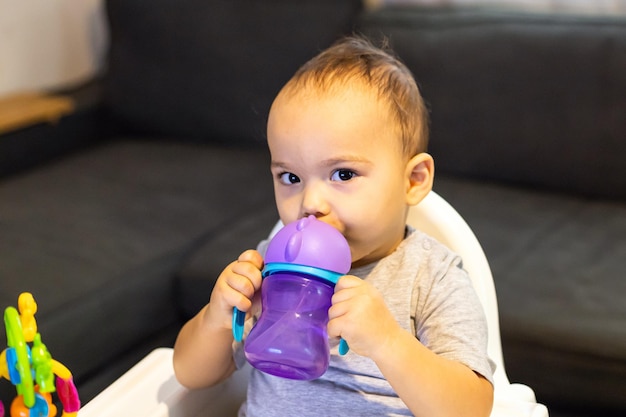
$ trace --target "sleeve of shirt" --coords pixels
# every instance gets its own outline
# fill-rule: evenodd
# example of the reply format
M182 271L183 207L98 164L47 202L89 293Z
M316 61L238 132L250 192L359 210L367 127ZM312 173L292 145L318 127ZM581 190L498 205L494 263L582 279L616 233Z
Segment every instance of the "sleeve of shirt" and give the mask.
M443 249L441 251L435 250L421 272L429 274L429 279L421 280L416 308L416 335L422 344L441 356L464 364L487 379L493 384L494 363L488 358L487 347L488 328L484 312L467 273L462 267L462 261L459 257Z

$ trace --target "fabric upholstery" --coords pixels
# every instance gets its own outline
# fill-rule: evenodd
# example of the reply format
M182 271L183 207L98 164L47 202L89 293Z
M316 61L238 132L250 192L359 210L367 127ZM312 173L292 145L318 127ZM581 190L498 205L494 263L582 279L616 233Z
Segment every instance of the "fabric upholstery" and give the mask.
M329 45L341 34L350 32L353 19L360 6L360 1L313 0L299 1L272 0L268 1L232 0L201 1L191 0L140 2L142 1L112 0L106 3L111 25L111 40L107 92L108 105L115 115L140 132L174 135L180 140L187 138L223 142L252 142L264 139L266 117L273 98L282 86L304 62Z
M500 181L622 200L626 200L626 164L622 161L626 151L626 30L626 18L585 17L562 15L527 14L481 9L413 8L391 7L363 15L358 29L375 38L386 36L394 49L414 73L432 113L432 151L440 170L461 176Z
M266 206L253 208L241 218L227 225L197 247L185 260L177 274L176 287L177 304L180 308L185 318L190 318L209 302L209 298L214 284L222 270L231 262L235 260L245 249L256 249L258 243L267 238L270 231L278 219L278 215L274 203Z

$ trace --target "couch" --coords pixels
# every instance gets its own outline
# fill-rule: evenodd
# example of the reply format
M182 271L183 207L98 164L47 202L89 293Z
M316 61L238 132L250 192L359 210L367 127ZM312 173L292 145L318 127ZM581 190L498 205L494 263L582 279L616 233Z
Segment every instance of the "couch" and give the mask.
M526 13L493 9L393 7L365 10L357 0L247 1L158 1L108 0L106 4L111 40L104 77L65 94L74 99L76 110L53 125L39 124L0 136L0 306L15 305L20 291L32 291L39 305L37 319L44 341L54 356L72 370L85 403L153 348L171 345L180 326L208 300L214 278L235 255L264 238L277 218L264 139L264 123L273 97L298 66L343 34L358 32L376 39L384 36L416 76L431 112L431 151L436 162L435 190L455 206L476 232L491 263L499 302L503 348L509 378L533 387L540 402L563 415L622 415L626 409L626 266L626 117L626 19ZM0 398L5 401L13 396L13 388L2 380Z

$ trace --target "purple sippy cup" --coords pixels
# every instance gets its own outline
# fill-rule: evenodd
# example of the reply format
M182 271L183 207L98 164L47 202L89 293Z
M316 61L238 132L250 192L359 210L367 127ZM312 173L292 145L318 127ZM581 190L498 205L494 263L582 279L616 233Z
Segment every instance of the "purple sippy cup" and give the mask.
M246 357L253 367L273 375L296 380L310 380L320 377L328 368L330 355L327 331L328 313L337 280L349 271L351 264L350 248L342 234L330 225L310 216L286 225L276 234L269 244L265 258L261 291L262 299L262 312L257 322L248 335L244 347ZM235 308L233 319L233 333L237 341L242 339L245 314ZM349 349L343 338L339 346L339 354L345 354Z

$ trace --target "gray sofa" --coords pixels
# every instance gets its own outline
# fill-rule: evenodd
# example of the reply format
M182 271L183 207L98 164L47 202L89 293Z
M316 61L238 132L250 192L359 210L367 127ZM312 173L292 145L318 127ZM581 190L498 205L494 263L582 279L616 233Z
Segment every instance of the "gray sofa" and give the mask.
M386 8L365 12L358 1L155 1L107 0L111 36L107 73L102 80L71 92L79 109L55 125L38 125L0 137L0 306L15 305L19 292L32 291L39 304L39 327L52 355L73 370L83 401L88 400L154 347L171 344L180 325L207 301L214 278L232 258L264 237L276 219L264 137L265 118L273 96L299 65L342 35L356 31L377 38L384 36L416 75L432 114L431 152L436 160L435 190L453 204L475 230L491 263L498 295L505 360L510 379L530 385L554 415L622 415L626 409L626 265L626 110L626 19L541 15L482 9ZM5 401L13 395L11 385L2 380L0 398Z

